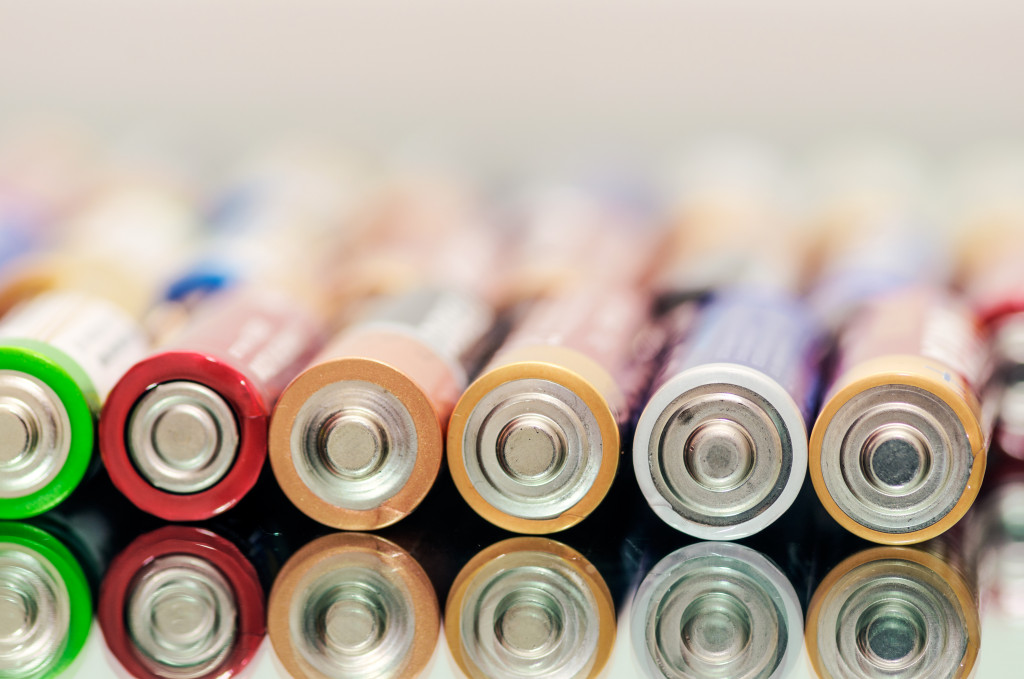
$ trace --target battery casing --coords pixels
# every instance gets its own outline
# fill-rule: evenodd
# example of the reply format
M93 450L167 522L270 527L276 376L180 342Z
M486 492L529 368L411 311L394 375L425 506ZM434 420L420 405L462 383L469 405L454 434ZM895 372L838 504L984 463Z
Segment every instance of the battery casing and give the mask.
M716 297L693 317L687 308L673 320L675 343L669 350L637 424L633 450L634 467L639 484L652 509L671 526L702 539L733 539L753 534L773 522L793 503L805 477L807 460L807 432L816 404L823 335L808 310L797 300L781 293L736 290ZM698 504L687 510L688 503L697 501L682 489L674 490L664 472L669 464L663 457L680 455L677 449L666 450L668 431L678 417L688 431L694 424L684 412L698 401L705 403L704 424L734 427L750 445L747 476L730 487L708 494L709 498L742 490L758 463L757 456L778 455L778 467L760 504L739 514L702 514ZM768 420L765 435L756 437L737 418L750 411L763 413ZM698 423L682 447L689 449L697 445L693 438L702 424ZM698 492L703 490L692 471L685 476L692 479ZM733 405L740 407L732 416L728 411Z
M650 303L646 295L635 290L594 288L569 292L538 302L460 399L449 422L447 455L450 471L460 493L477 513L496 525L516 532L540 534L563 530L581 521L599 505L615 478L621 451L621 429L627 425L647 380L651 356L646 345ZM553 474L555 483L563 473L570 473L568 495L558 490L560 507L531 507L532 516L517 515L494 505L497 500L517 512L525 505L497 488L494 475L504 474L515 485L515 472L501 467L516 459L515 451L504 451L499 439L522 418L535 418L538 408L555 408L542 415L544 433L549 436L552 463L540 473ZM503 409L513 416L498 433L489 430L502 427L492 414ZM521 431L526 443L531 443L529 431Z
M816 492L829 513L845 528L866 539L888 544L909 544L936 537L957 522L971 505L977 495L984 472L992 417L982 411L979 390L988 369L986 345L972 315L962 304L945 293L929 288L914 288L871 302L853 319L840 337L835 371L810 438L809 470ZM833 494L846 492L839 460L849 431L830 428L837 415L849 402L870 390L882 394L894 392L919 394L927 414L915 418L934 431L931 435L946 452L942 469L960 469L959 477L940 476L927 488L943 488L931 503L945 502L947 510L926 525L884 529L870 526L842 509ZM928 483L928 470L936 467L938 460L925 461L917 466L925 478L910 490ZM941 429L936 418L940 415L949 420L949 429ZM832 436L841 436L842 445L826 442ZM901 410L890 410L898 425ZM847 420L860 411L847 409ZM850 500L846 503L853 508L862 500Z
M17 518L39 514L59 504L82 480L89 469L95 443L95 421L110 390L127 369L145 353L148 343L137 322L117 306L103 299L79 293L55 291L38 296L19 305L0 321L0 370L12 379L18 376L33 380L49 389L50 400L54 413L57 440L66 440L65 444L56 444L66 456L59 470L46 486L21 497L11 496L0 499L0 517Z
M126 624L127 606L138 574L150 564L163 557L183 555L208 564L226 580L234 600L236 629L230 651L216 667L201 676L205 679L236 676L249 664L265 637L265 613L264 594L256 571L240 550L229 541L209 530L183 526L166 526L138 537L111 562L100 588L97 617L108 648L116 659L131 675L140 679L159 679L160 675L151 670L142 660Z
M207 519L234 506L255 484L266 458L268 417L279 394L322 345L322 327L316 316L287 296L241 288L211 298L167 348L133 365L112 391L100 423L100 441L104 462L116 486L139 508L167 520L190 521ZM207 386L223 398L231 408L238 430L238 446L231 468L215 485L199 492L186 495L164 491L148 482L133 464L126 433L135 406L149 390L161 384L176 381L192 382Z
M364 318L341 332L285 390L275 410L270 427L270 458L274 473L286 494L304 513L326 525L349 530L371 530L390 525L408 515L420 503L435 482L442 461L445 426L456 401L468 382L469 371L474 370L482 344L494 326L495 318L489 306L471 295L454 290L424 288L379 300ZM357 505L344 496L345 480L329 473L330 466L319 462L309 447L305 433L329 429L332 419L354 407L346 401L365 392L377 394L373 404L363 405L358 417L378 422L385 441L378 466L363 477L350 479L366 493L366 501ZM402 434L390 426L389 411L408 429ZM380 496L373 491L374 476L390 488ZM322 408L323 418L312 412Z

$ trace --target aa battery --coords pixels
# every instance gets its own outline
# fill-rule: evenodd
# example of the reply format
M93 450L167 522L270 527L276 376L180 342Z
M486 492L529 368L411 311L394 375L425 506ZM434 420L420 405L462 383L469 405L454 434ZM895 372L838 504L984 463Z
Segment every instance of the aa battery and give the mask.
M73 292L48 292L19 305L0 322L0 517L17 518L39 514L61 503L82 480L90 466L95 442L95 421L110 390L125 371L145 353L147 342L135 320L120 308L104 299Z
M278 395L322 345L322 328L316 316L290 297L246 287L210 297L168 347L134 364L112 390L100 423L100 442L105 465L115 485L139 508L168 520L189 521L207 519L234 506L254 486L266 458L268 418Z
M342 676L352 679L413 679L424 674L438 645L441 622L440 611L435 590L425 571L410 554L396 544L378 536L359 533L337 533L313 540L289 559L275 581L268 603L268 633L277 657L289 676L300 678Z
M72 665L84 647L91 626L93 606L89 583L85 573L75 557L61 541L46 531L23 523L0 521L0 617L4 622L0 631L0 675L14 679L33 679L58 675Z
M671 526L696 537L706 539L735 539L753 534L775 521L794 501L805 478L807 462L807 429L815 411L822 335L809 311L797 300L780 294L737 291L720 295L703 308L694 322L689 308L676 313L674 333L676 337L637 424L633 447L633 463L638 483L652 509Z
M101 586L97 614L107 647L125 670L138 679L168 679L235 676L249 664L265 635L264 594L254 567L233 543L208 530L182 526L166 526L138 537L112 561Z
M421 289L378 300L366 317L342 331L281 396L270 424L269 454L274 473L285 493L304 513L326 525L341 529L370 530L393 524L414 510L432 487L442 462L445 426L456 401L468 382L468 372L478 361L478 353L495 320L490 306L470 295L453 289Z
M866 306L840 337L835 372L810 438L809 469L815 489L826 510L844 527L865 539L888 544L916 543L941 534L962 517L977 496L985 467L990 418L983 415L978 393L987 369L986 347L971 313L955 299L935 289L915 288L880 299Z
M644 578L632 599L628 621L631 645L641 676L650 679L673 679L704 677L784 678L791 675L801 656L803 643L802 609L792 584L771 560L751 548L733 543L699 542L673 552L657 563Z
M596 567L577 551L559 542L541 537L519 537L503 541L486 548L470 560L458 575L449 594L445 611L445 632L448 646L457 667L470 679L518 678L551 679L591 679L602 675L610 656L616 635L615 608L611 593Z
M621 427L625 426L647 377L649 363L637 348L644 342L650 303L645 295L629 288L592 289L569 292L536 303L487 367L459 399L449 423L447 457L450 471L460 493L477 513L497 526L520 533L548 533L566 529L584 519L600 504L615 478L621 451Z
M939 539L917 547L875 547L861 551L847 558L829 572L817 588L808 608L805 634L807 650L812 667L819 677L850 677L855 679L885 676L966 678L975 670L980 644L980 630L978 606L973 579L963 566L962 555L948 543Z

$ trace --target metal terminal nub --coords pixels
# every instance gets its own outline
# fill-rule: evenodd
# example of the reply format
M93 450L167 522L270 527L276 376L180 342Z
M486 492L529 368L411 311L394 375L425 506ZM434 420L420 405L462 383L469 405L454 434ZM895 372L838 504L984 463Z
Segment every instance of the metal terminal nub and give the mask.
M403 585L371 555L359 553L332 557L335 563L326 562L297 591L289 607L291 641L306 661L325 676L343 676L355 679L389 679L397 676L412 649L415 632L411 595Z
M703 543L672 553L655 567L643 582L635 597L631 623L633 646L647 669L658 668L651 676L681 679L691 677L760 679L774 676L787 659L795 654L792 625L801 623L795 594L781 575L766 571L775 567L751 550L733 545L723 547L710 543Z
M68 640L71 609L70 595L61 577L50 562L34 550L18 544L0 542L0 676L15 678L44 676L51 666L59 660Z
M563 556L541 551L510 552L486 565L474 575L468 586L460 613L460 638L463 649L471 662L483 675L501 677L582 677L593 665L598 649L601 622L594 594Z
M817 619L818 649L810 649L817 654L822 667L829 675L869 679L900 676L953 676L959 671L969 645L966 614L948 582L938 573L915 561L892 558L865 563L845 574L825 593Z
M231 585L216 567L204 560L191 555L175 554L156 558L137 575L130 592L125 613L129 634L140 658L149 671L168 679L192 679L206 675L217 669L233 648L237 633L237 606Z
M655 489L677 515L698 525L720 527L737 525L753 519L771 507L785 488L793 472L794 456L792 436L775 407L762 395L734 384L716 383L685 390L657 414L648 445L648 463Z
M18 371L0 370L0 498L15 498L24 497L44 488L56 478L67 462L71 445L71 422L65 406L52 388L41 380Z
M198 493L215 485L227 474L237 457L239 445L239 432L233 411L223 397L209 387L190 381L171 381L159 384L147 391L135 405L128 420L127 437L128 452L135 466L146 480L154 486L172 493L185 494Z
M847 516L869 529L892 534L912 532L926 528L943 519L959 501L969 480L975 458L964 426L952 408L935 394L915 386L891 384L867 389L855 395L839 408L828 423L822 439L820 464L823 479L830 496Z
M396 495L405 487L415 468L418 442L416 425L407 407L395 394L376 383L360 380L343 380L328 384L309 397L300 407L293 422L290 439L292 461L301 480L317 497L334 506L356 511L372 510Z
M474 488L487 503L504 514L528 520L544 520L559 516L582 500L590 491L598 476L604 452L599 424L595 414L580 396L565 386L549 380L526 378L503 383L484 395L473 407L468 415L463 437L462 454L466 472Z

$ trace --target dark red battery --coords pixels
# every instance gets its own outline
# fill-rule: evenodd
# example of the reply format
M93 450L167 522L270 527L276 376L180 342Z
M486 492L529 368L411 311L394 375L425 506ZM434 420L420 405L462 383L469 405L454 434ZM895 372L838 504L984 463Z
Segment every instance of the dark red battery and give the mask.
M232 542L208 530L182 526L167 526L140 536L112 561L100 587L97 615L107 646L119 663L133 676L142 679L159 679L185 667L197 679L225 679L237 675L251 662L265 635L265 597L255 568Z
M170 521L195 521L214 517L235 505L255 485L266 457L268 418L278 396L321 347L324 335L318 316L288 296L249 289L239 289L217 294L202 304L166 348L134 365L111 391L99 423L99 444L104 463L116 487L140 509Z

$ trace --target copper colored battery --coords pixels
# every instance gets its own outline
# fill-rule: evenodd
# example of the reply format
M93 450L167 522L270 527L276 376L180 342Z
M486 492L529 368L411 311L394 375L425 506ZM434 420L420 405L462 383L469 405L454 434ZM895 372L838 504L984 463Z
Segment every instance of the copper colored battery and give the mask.
M959 544L943 537L912 547L874 547L854 554L832 569L817 588L808 607L804 639L813 671L820 677L850 677L856 679L883 676L949 677L953 679L967 679L975 674L981 643L981 628L975 577Z
M236 504L255 484L266 456L268 418L279 394L322 345L322 328L318 318L290 297L251 288L241 288L212 296L197 310L192 320L161 350L131 367L113 390L101 418L100 441L105 464L115 485L141 509L169 520L202 520L222 512Z
M269 454L274 473L284 491L300 510L323 524L347 530L371 530L392 524L414 511L433 485L442 461L445 426L455 402L468 382L467 371L478 348L495 323L491 307L472 296L452 290L422 289L377 301L368 316L340 333L284 391L270 423Z
M448 435L448 465L460 493L477 513L500 527L523 533L551 533L577 524L598 506L614 481L622 448L621 432L648 377L649 362L643 352L650 305L647 295L634 290L597 288L572 292L536 303L497 354L458 401L450 421Z
M382 537L359 533L338 533L315 539L291 557L277 576L268 603L268 634L278 659L289 676L305 679L340 677L351 679L414 679L426 674L439 641L441 615L436 593L425 571L407 551Z
M987 346L969 309L946 293L932 288L915 288L879 299L865 306L840 336L837 365L810 439L809 466L814 487L825 508L845 528L866 539L893 545L919 542L941 534L961 518L976 498L985 468L991 417L983 412L979 392L987 371Z

